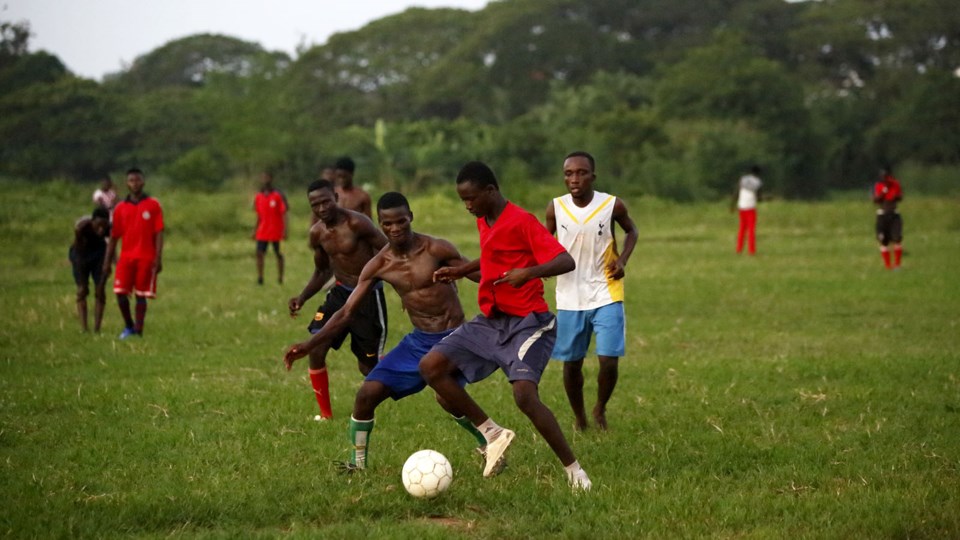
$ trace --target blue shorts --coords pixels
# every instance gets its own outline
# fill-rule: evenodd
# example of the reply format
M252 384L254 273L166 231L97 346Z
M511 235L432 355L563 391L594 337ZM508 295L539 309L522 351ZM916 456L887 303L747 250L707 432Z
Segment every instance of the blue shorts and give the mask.
M547 364L556 336L556 318L551 312L529 313L526 317L502 315L491 318L480 315L462 325L448 337L436 345L433 350L446 356L461 372L460 382L474 383L487 377L498 369L502 369L510 382L525 380L538 383Z
M596 352L597 356L622 357L625 353L625 316L622 302L616 302L595 309L579 311L559 310L557 316L557 339L551 357L563 361L583 360L587 352L592 334L596 334Z
M429 333L415 329L401 340L398 345L385 355L368 375L365 380L380 382L390 389L391 397L395 400L414 394L425 388L426 384L419 371L419 361L435 345L455 330L453 329L437 333Z

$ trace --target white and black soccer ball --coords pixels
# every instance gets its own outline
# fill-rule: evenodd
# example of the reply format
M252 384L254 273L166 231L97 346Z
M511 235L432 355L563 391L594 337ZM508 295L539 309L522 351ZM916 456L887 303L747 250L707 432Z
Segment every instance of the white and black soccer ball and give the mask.
M445 456L433 450L426 449L415 452L405 462L402 469L402 482L408 493L419 498L432 498L437 496L448 488L452 482L453 476L452 466Z

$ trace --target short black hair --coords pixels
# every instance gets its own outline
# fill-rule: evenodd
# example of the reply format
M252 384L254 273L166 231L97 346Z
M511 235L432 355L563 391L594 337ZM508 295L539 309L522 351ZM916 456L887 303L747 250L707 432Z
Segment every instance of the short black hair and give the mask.
M141 176L145 176L144 175L143 171L139 168L135 167L131 167L133 168L129 168L126 172L126 175L135 174L137 174Z
M496 177L491 168L484 163L479 161L472 161L465 164L460 170L456 179L456 183L459 184L466 182L472 182L479 187L484 187L491 185L499 190L499 185Z
M314 191L325 189L335 192L335 189L333 183L327 180L322 179L318 179L310 183L307 189L308 194Z
M762 173L762 169L758 164L757 166L756 164L751 166L750 171L753 174L758 176Z
M408 212L410 209L408 201L404 195L398 192L386 192L378 199L377 206L377 210L378 212L382 210L396 208L405 208Z
M104 219L109 220L110 216L109 212L106 208L98 207L92 210L92 218L97 219L95 218L100 218Z
M335 169L345 170L353 173L355 170L355 162L349 157L345 156L336 160L335 165Z
M574 157L583 157L587 159L590 165L591 172L595 171L595 160L593 156L589 153L584 151L575 151L568 154L564 159L565 160Z

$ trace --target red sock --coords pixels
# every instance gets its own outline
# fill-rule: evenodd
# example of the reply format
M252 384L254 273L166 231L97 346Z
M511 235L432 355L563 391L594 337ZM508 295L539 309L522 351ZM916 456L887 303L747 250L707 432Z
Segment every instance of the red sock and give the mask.
M902 253L902 247L897 245L894 249L895 261L895 267L899 267L901 263Z
M889 251L882 251L881 254L883 258L886 268L891 268L891 259Z
M330 401L328 372L325 367L319 370L309 369L309 373L311 381L321 413L321 416L328 419L333 417L331 405Z

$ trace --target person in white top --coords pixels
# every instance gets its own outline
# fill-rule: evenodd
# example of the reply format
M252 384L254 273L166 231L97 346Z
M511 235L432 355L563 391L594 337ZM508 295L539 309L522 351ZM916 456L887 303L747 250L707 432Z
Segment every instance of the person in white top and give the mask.
M744 175L739 179L736 200L736 206L739 211L739 226L736 251L739 255L743 251L745 237L748 245L748 253L753 256L756 252L756 210L760 197L760 190L762 186L762 182L759 177L761 170L759 166L754 165L750 169L749 173Z
M575 417L575 429L579 431L588 427L583 398L583 363L592 335L596 334L596 351L599 362L597 401L591 414L599 428L607 430L606 407L617 383L619 358L625 354L624 269L638 240L638 231L623 201L617 197L592 189L595 178L595 160L588 152L574 152L565 157L563 168L564 179L568 194L552 200L546 210L546 226L576 261L576 269L556 277L557 338L551 357L564 362L564 386ZM623 253L618 252L614 224L619 225L624 232Z
M100 187L93 192L92 200L96 206L105 209L112 214L112 212L117 203L118 197L111 179L107 174L101 180Z

